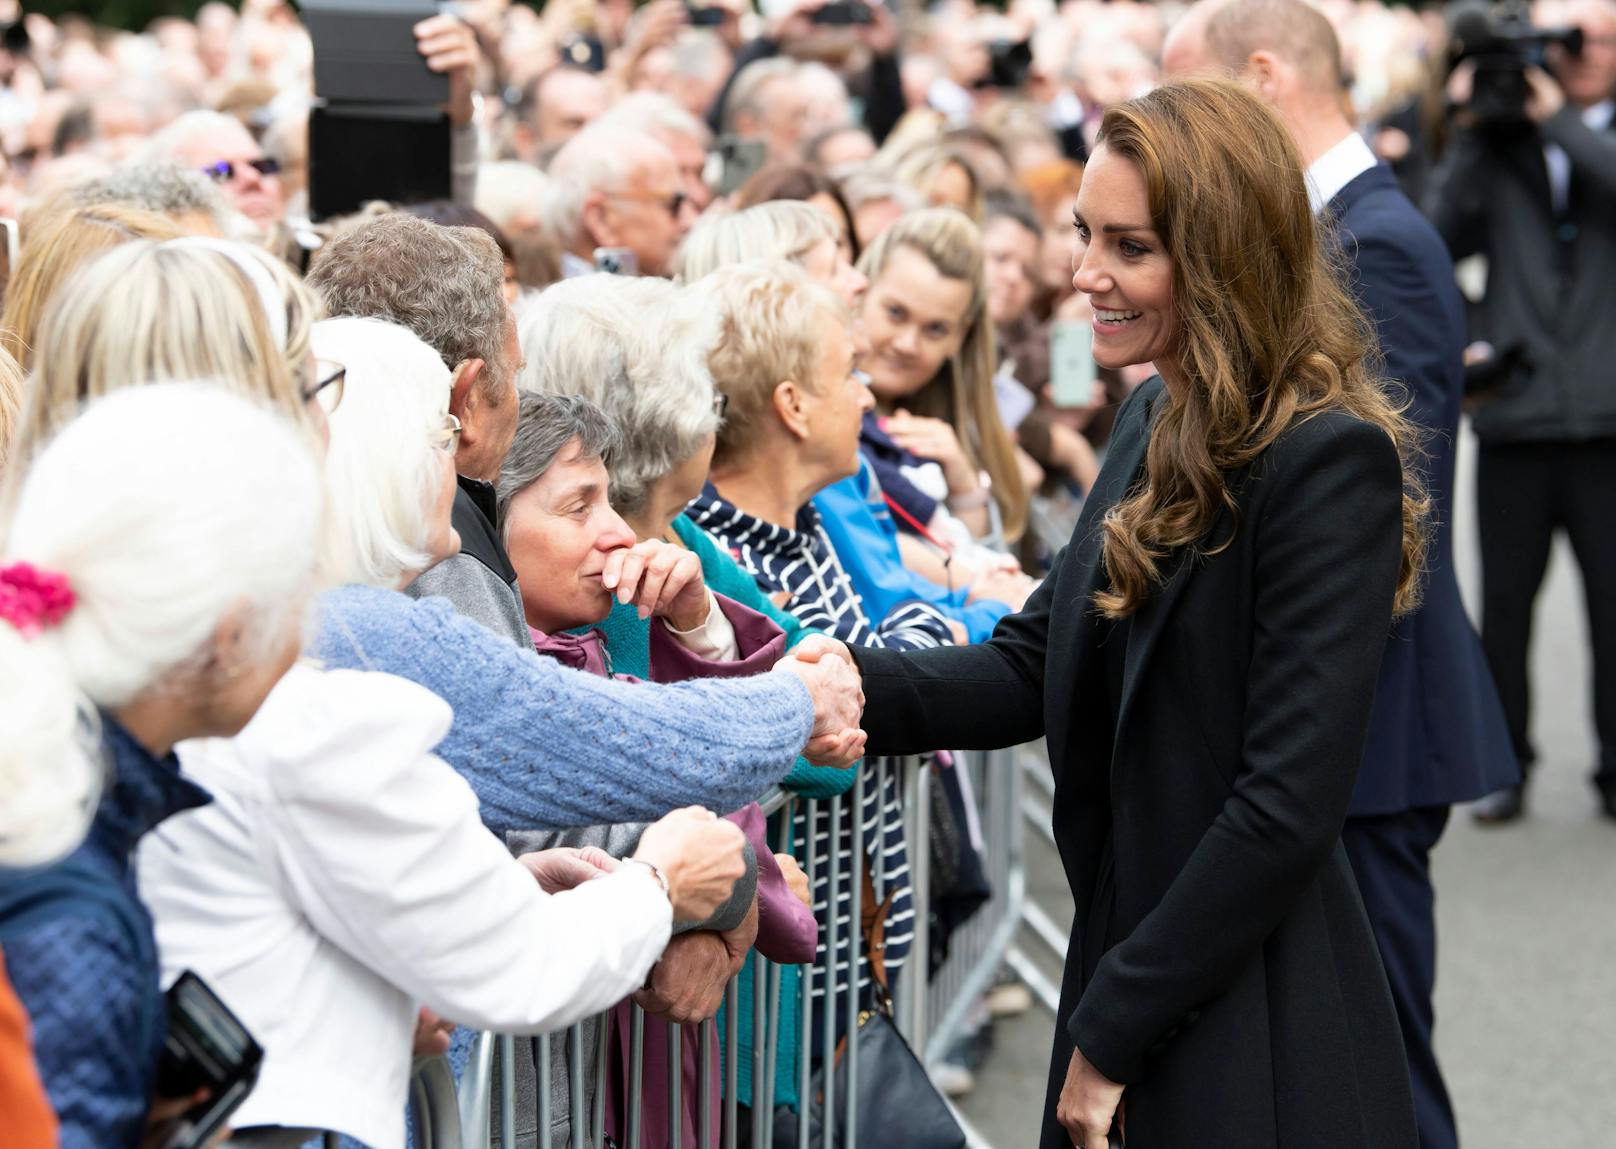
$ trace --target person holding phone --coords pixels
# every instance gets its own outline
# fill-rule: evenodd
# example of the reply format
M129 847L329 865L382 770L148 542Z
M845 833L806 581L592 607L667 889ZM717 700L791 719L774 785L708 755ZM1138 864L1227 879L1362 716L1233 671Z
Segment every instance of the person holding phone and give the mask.
M1032 599L984 644L925 651L853 650L863 676L870 753L903 754L936 744L987 750L1046 738L1056 783L1054 830L1076 905L1050 1070L1042 1149L1104 1149L1112 1136L1144 1148L1206 1144L1323 1149L1411 1149L1417 1142L1408 1072L1394 1006L1340 837L1364 751L1380 660L1394 618L1417 605L1427 525L1413 426L1395 409L1374 372L1372 330L1321 248L1296 147L1280 120L1252 94L1225 80L1170 84L1108 110L1076 204L1073 284L1095 307L1095 357L1108 368L1151 362L1160 371L1124 404L1104 467L1070 542Z
M299 655L306 609L313 599L324 499L310 438L302 429L213 385L158 384L99 400L36 456L24 475L0 560L0 860L13 869L0 870L0 933L9 977L32 1021L39 1069L59 1121L62 1149L137 1149L152 1122L185 1110L197 1097L152 1102L165 1027L152 920L135 887L130 860L139 841L172 814L209 803L209 793L182 775L172 747L188 738L239 733Z

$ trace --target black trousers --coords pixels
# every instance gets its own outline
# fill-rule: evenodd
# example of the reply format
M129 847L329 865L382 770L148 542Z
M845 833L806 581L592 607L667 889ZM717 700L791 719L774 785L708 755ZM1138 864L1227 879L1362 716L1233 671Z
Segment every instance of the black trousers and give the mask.
M1434 1012L1432 999L1436 972L1436 931L1429 859L1447 824L1450 807L1438 805L1386 816L1347 819L1343 832L1343 843L1360 890L1391 989L1408 1060L1421 1149L1457 1149L1457 1132L1451 1104L1432 1046Z
M1477 492L1483 591L1481 639L1501 700L1515 749L1525 770L1536 758L1528 737L1530 706L1528 655L1534 602L1544 576L1554 531L1565 530L1582 573L1591 641L1594 714L1599 746L1596 780L1601 786L1616 785L1616 438L1578 442L1482 444L1478 457Z

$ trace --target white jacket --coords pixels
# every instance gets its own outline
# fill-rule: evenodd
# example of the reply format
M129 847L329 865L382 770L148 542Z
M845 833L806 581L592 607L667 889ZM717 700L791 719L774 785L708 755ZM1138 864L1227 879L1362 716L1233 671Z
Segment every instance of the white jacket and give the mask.
M394 676L297 666L278 685L240 737L187 742L179 750L183 771L213 792L213 804L169 819L144 839L138 855L139 889L154 915L165 986L186 969L195 970L241 1018L267 1052L260 1082L231 1122L239 1128L265 1123L339 1131L381 1149L401 1149L413 1033L419 1005L470 1027L524 1033L556 1030L610 1006L640 987L669 939L672 911L656 880L642 867L631 867L555 896L548 896L483 826L469 785L432 752L453 720L449 705L423 688Z

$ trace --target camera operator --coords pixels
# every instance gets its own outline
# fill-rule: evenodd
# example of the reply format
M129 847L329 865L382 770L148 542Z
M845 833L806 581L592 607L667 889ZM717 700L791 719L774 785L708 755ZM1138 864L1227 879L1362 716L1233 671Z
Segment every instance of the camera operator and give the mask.
M1476 338L1490 341L1500 360L1515 356L1520 364L1475 407L1474 424L1480 444L1477 484L1483 583L1482 639L1523 769L1529 768L1527 659L1533 601L1542 580L1554 530L1565 529L1581 567L1589 610L1599 762L1594 779L1605 815L1616 818L1616 532L1611 529L1610 508L1616 505L1616 292L1616 133L1611 122L1616 85L1616 4L1609 0L1575 0L1560 11L1583 34L1580 53L1571 34L1493 32L1487 55L1459 63L1449 83L1449 97L1456 105L1454 143L1434 174L1425 206L1456 258L1485 253L1490 270ZM1492 794L1473 810L1481 821L1506 822L1522 814L1523 787ZM1521 99L1513 115L1506 105L1512 78ZM1541 54L1548 70L1534 66L1532 44L1548 42ZM1498 63L1513 51L1521 63L1513 75Z

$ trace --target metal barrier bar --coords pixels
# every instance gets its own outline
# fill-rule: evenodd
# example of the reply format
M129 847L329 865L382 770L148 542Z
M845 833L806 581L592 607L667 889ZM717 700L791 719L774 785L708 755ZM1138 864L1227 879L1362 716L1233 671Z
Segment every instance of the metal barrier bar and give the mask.
M849 990L847 1006L845 1060L847 1067L846 1112L843 1128L847 1149L857 1146L857 1099L858 1024L860 1005L859 969L857 955L860 948L855 942L862 940L862 877L868 864L864 842L866 776L861 770L855 782L850 848L853 856L849 920L852 935L850 939ZM878 811L875 830L878 852L883 843L884 789L878 786L876 792ZM827 1067L827 1079L834 1075ZM867 960L873 960L875 955L865 955ZM826 1114L832 1112L827 1101Z
M612 1036L615 1031L615 1017L609 1013L599 1018L595 1066L593 1113L594 1146L603 1149L606 1137L605 1102L609 1050Z
M800 984L799 1016L798 1149L809 1149L811 1108L813 1103L811 1066L812 1030L812 969L804 971ZM809 880L811 901L817 872L817 841L815 831L819 806L817 799L805 802L805 823L804 868ZM757 1101L759 1091L754 1087L754 1105Z
M549 1033L533 1039L533 1129L540 1149L550 1149L550 1135L555 1126L555 1103L550 1094L550 1079L555 1070Z
M762 987L766 985L768 963L760 953L753 954L752 1034L752 1075L753 1085L752 1146L761 1146L765 1137L767 1121L772 1109L772 1094L766 1104L761 1099L764 1088L765 1048L769 1034L766 1012L767 1003Z
M713 1116L711 1095L712 1083L711 1060L714 1053L714 1038L715 1022L710 1019L700 1022L698 1082L700 1093L698 1108L698 1137L700 1149L711 1149Z
M723 1149L736 1149L738 1137L738 1034L739 984L738 979L732 979L726 987L725 1000L725 1016L726 1022L724 1067L725 1071L724 1086L725 1109L722 1123L724 1132Z
M568 1029L568 1075L570 1091L569 1122L572 1149L585 1149L586 1139L586 1117L585 1084L583 1060L583 1025L576 1024ZM548 1092L548 1081L540 1081L539 1092ZM602 1081L597 1077L596 1086L599 1091ZM605 1024L609 1024L609 1015L605 1015Z
M513 1146L515 1138L515 1117L514 1094L515 1071L514 1056L514 1035L501 1035L498 1040L497 1053L501 1086L500 1127L501 1145L508 1149Z
M628 1118L628 1149L640 1149L643 1119L642 1075L644 1044L644 1010L636 1004L631 1009L631 1033L629 1079L627 1099L629 1109Z
M827 902L826 929L828 934L824 1001L820 1013L823 1032L822 1056L823 1080L822 1134L824 1149L833 1149L835 1142L832 1117L835 1111L835 1076L834 1072L836 1036L835 1009L838 987L837 966L840 941L839 934L842 795L831 798L828 839L829 891ZM853 956L855 941L849 938L849 978L856 994L857 968Z

